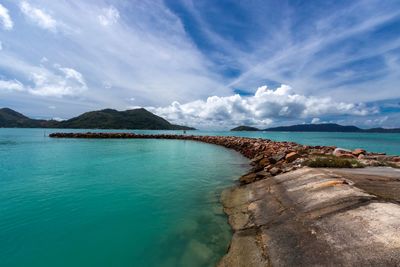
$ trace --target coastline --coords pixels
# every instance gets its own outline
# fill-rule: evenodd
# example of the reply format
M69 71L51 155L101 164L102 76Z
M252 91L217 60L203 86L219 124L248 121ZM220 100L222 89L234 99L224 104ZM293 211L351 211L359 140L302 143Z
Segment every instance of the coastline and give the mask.
M355 173L344 173L336 169L315 169L304 166L311 157L333 154L337 157L359 161L365 166L386 165L392 164L399 165L400 157L367 152L361 149L352 151L341 150L334 147L301 145L291 142L276 142L268 140L238 137L171 135L141 135L125 133L56 133L49 136L57 138L139 138L193 140L222 146L235 150L251 160L252 170L239 179L240 184L222 191L221 201L233 232L228 252L221 260L218 266L243 266L298 265L309 266L327 263L325 259L330 258L330 263L342 264L357 263L369 264L379 258L385 264L392 262L398 262L399 258L389 252L397 247L386 250L382 248L375 259L363 254L372 246L364 246L356 256L348 255L344 261L332 256L338 253L342 254L349 248L337 249L319 240L337 226L329 218L342 215L342 211L357 212L360 207L373 207L357 215L371 220L371 212L378 212L383 209L400 218L400 207L383 200L398 201L395 197L400 186L396 185L396 190L388 197L389 185L381 193L373 190L368 191L368 183L357 187L353 181L361 177ZM384 221L375 218L386 231L398 239L398 233L391 231L400 225L389 225ZM360 222L351 223L350 219L345 232L354 232ZM363 233L383 229L367 229L363 226L359 232L360 237L368 238ZM374 173L370 168L366 168L362 174ZM325 219L320 225L315 225L316 221ZM394 176L399 175L398 170L394 170ZM321 196L328 201L318 201ZM356 245L350 240L346 240L350 244ZM387 171L390 180L391 171ZM390 262L382 260L388 258Z

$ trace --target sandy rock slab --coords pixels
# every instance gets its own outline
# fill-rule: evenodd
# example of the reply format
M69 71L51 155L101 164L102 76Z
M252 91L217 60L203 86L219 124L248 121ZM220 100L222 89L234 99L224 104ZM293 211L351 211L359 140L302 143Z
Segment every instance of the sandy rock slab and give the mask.
M388 266L400 266L400 206L395 197L400 195L400 171L390 168L380 169L372 168L347 172L342 169L318 169L305 168L282 174L249 184L228 189L222 195L224 209L234 230L234 235L228 252L218 266ZM377 191L365 189L372 188L371 183L378 185L383 178L391 188L399 189L396 195L392 190L384 199L381 192L385 190L381 185Z

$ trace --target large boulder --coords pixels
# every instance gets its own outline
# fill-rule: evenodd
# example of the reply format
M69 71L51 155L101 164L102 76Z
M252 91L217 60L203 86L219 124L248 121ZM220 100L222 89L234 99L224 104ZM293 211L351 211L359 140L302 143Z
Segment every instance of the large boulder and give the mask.
M297 153L295 152L291 152L289 153L285 156L285 158L286 162L290 162L289 163L294 161L301 156Z
M239 180L241 184L248 184L253 182L256 181L257 177L257 174L252 172L247 174L246 174L242 176L241 176Z
M332 154L337 157L344 158L355 158L355 155L353 155L351 150L340 148L336 148L333 152Z
M361 155L365 155L366 154L366 150L358 148L358 149L353 150L352 153L353 155L357 157Z

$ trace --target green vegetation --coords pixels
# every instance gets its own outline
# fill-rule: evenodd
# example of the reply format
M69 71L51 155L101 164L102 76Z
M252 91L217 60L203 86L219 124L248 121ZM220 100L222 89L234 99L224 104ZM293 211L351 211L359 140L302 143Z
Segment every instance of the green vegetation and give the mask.
M322 156L317 156L307 161L306 164L307 166L315 168L362 168L364 167L360 162L355 159L351 159L341 158L335 156L331 156L326 155Z
M246 126L240 126L236 127L230 130L231 131L259 131L259 129L254 127Z
M400 169L400 166L394 163L390 162L386 162L386 166L392 167L393 168Z
M106 109L98 111L87 112L79 116L65 121L43 120L39 120L31 119L17 112L7 108L0 109L0 127L38 128L67 128L90 129L139 129L162 130L194 130L194 128L172 124L166 120L142 108L124 111L119 111L111 109Z

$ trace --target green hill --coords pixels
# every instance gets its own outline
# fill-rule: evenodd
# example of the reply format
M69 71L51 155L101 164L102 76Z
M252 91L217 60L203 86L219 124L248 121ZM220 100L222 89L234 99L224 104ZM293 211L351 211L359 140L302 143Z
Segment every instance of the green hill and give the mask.
M0 127L38 128L69 128L92 129L139 129L162 130L192 130L195 128L171 124L166 120L142 108L124 111L119 111L111 109L106 109L98 111L87 112L77 117L67 120L58 122L53 120L39 120L31 119L19 113L8 108L0 109Z
M396 128L390 129L380 128L362 129L355 126L343 126L338 124L332 123L328 123L324 124L304 124L288 126L283 126L264 129L264 131L276 131L299 132L350 132L371 133L400 133L400 128Z
M240 126L236 127L230 130L231 131L260 131L260 129L254 127L246 126Z

